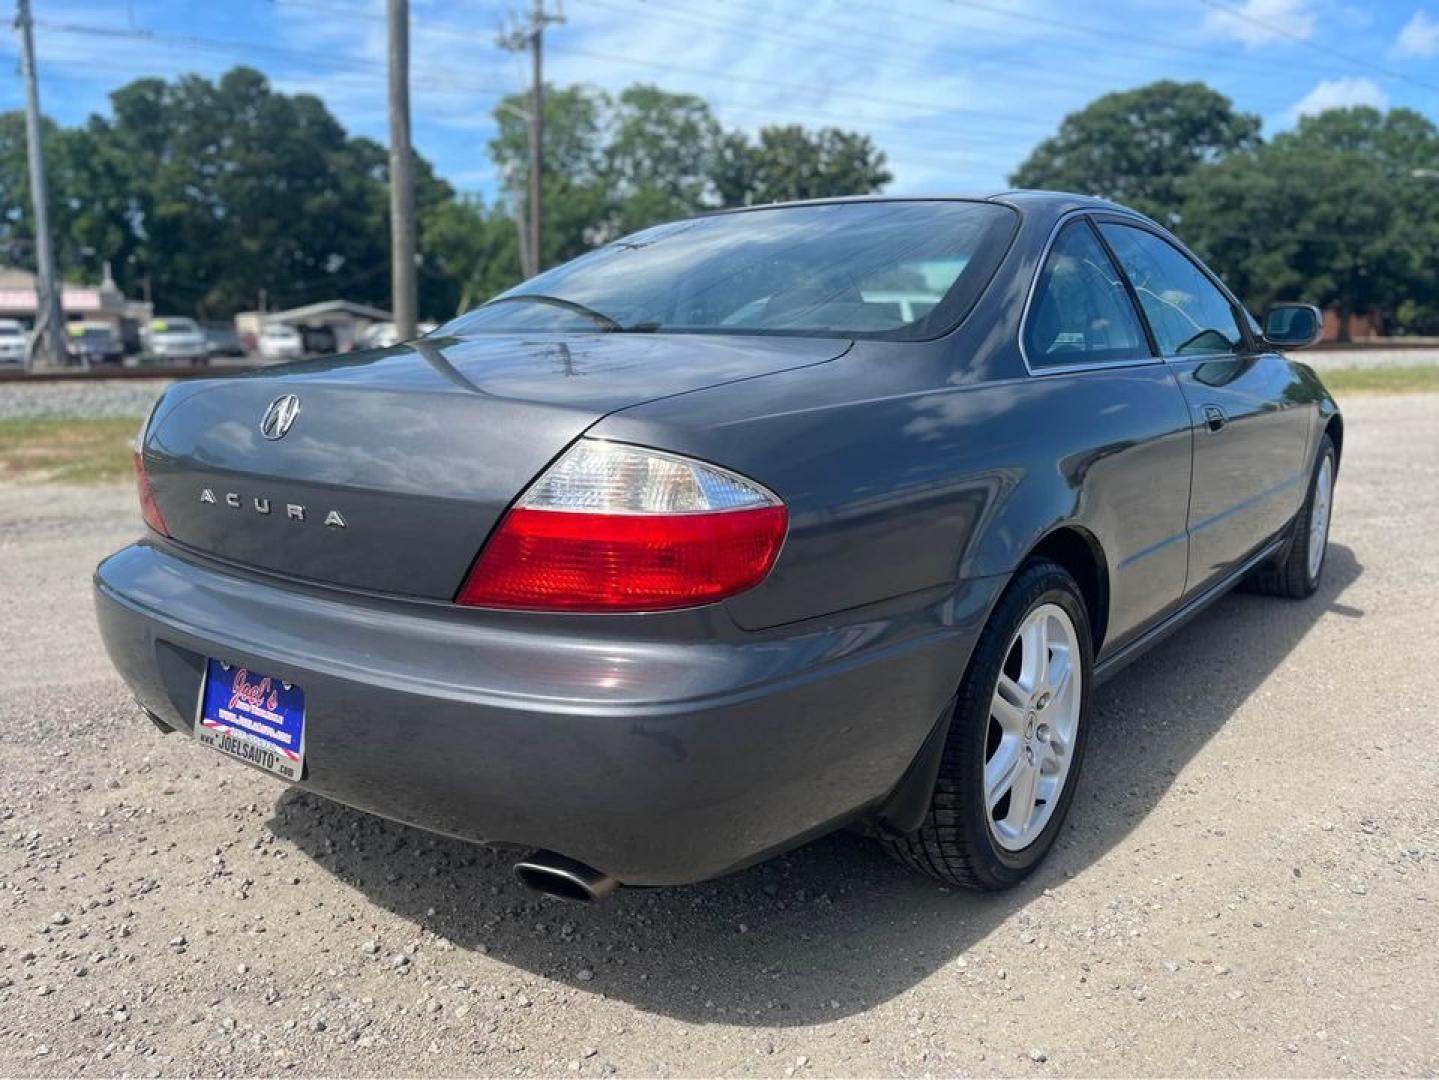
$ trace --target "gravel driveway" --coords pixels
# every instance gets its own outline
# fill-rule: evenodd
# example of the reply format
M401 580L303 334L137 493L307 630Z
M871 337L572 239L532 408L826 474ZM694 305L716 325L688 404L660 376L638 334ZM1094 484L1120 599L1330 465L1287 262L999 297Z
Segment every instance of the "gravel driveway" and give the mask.
M991 897L951 891L905 873L860 837L841 833L743 873L704 886L623 893L598 908L569 907L523 892L500 855L393 824L292 791L141 720L103 658L92 621L88 577L94 561L138 532L128 487L0 489L0 957L0 1074L766 1074L1408 1074L1439 1073L1439 698L1434 689L1439 597L1439 396L1353 400L1329 565L1321 594L1302 604L1234 594L1098 692L1088 761L1070 820L1049 862L1021 889Z

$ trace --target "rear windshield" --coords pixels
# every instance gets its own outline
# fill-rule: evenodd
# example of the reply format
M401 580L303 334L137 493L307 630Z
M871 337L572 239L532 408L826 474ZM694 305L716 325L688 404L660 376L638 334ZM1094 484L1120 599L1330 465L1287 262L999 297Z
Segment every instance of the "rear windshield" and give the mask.
M152 330L157 333L186 334L198 333L197 323L187 318L172 318L157 320L152 324Z
M441 328L441 333L533 331L688 332L919 339L938 335L954 326L968 311L1001 260L1018 220L1013 210L991 203L959 201L872 201L784 207L715 215L654 227L605 246L537 276Z

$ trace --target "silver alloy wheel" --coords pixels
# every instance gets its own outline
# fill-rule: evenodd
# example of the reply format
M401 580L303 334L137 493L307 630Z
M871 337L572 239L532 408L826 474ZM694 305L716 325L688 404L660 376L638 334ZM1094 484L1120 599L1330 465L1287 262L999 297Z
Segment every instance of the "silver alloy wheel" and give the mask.
M1018 852L1033 842L1046 827L1061 796L1070 771L1078 728L1082 691L1078 635L1069 614L1052 602L1031 610L1017 630L1006 654L991 705L983 779L986 811L992 836L1001 848Z
M1315 484L1309 521L1308 572L1311 582L1318 578L1325 557L1332 499L1334 473L1332 456L1325 454Z

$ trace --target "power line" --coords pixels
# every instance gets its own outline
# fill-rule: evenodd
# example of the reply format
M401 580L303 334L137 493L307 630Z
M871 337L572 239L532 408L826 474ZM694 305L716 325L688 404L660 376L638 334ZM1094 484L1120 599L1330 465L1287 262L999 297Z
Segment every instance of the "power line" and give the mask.
M800 83L746 76L729 71L701 68L690 65L579 48L566 44L553 44L549 48L568 56L577 56L714 78L775 89L819 93L830 97L849 98L930 111L936 110L936 102L892 97L810 83ZM1004 113L964 106L945 106L938 111L976 115L1004 121L1008 124L1032 124L1040 127L1030 116ZM454 24L416 22L416 26L428 33L472 39L474 32ZM309 0L274 0L283 5L349 13L352 9L341 5L316 3ZM355 17L368 18L373 16L357 11Z
M986 147L1012 148L1016 140L1011 136L1018 130L1034 130L1036 139L1051 126L1029 118L960 106L944 106L943 112L997 122L991 125L969 120L961 131L951 120L869 115L852 110L838 111L786 102L782 108L787 117L803 116L819 122L859 123L880 131L941 134L963 138L958 156L970 156L964 151ZM209 50L248 58L257 53L304 62L307 66L324 65L346 72L362 69L384 72L384 64L367 57L334 53L315 56L244 40L205 38L188 35L169 35L142 30L45 21L36 25L55 32L137 40L184 51ZM412 77L413 83L447 91L468 91L505 97L514 89L475 80L457 69L430 67L426 75ZM875 104L935 110L935 103L872 95L861 92L837 90L828 86L785 82L780 87ZM726 99L708 98L713 106L724 111L774 118L773 109ZM726 73L653 61L638 61L646 66L656 65L696 75L769 85L764 79L734 79ZM929 155L936 158L956 156L951 147L931 146ZM632 62L629 58L579 49L588 55L620 62ZM332 4L304 3L300 6L346 12L347 7ZM444 32L457 31L461 28L442 26Z
M1401 80L1426 89L1439 91L1439 84L1429 83L1415 78L1405 73L1379 65L1365 58L1353 56L1298 34L1287 28L1252 15L1245 11L1215 0L1199 0L1207 7L1261 28L1271 33L1295 42L1312 50L1344 61L1350 64L1363 67L1389 78Z
M959 104L940 104L935 101L897 97L827 85L771 79L700 67L693 65L619 54L559 43L551 45L552 49L566 56L582 57L622 64L758 86L774 90L814 93L826 97L870 102L932 112L982 117L1003 122L1008 132L1020 127L1048 131L1053 125L1033 119L1032 114L1009 113ZM370 13L357 10L349 6L305 0L273 0L286 6L344 13L359 18L378 18ZM460 25L432 22L416 22L416 29L427 33L473 40L473 31ZM621 8L607 0L591 0L596 4L629 13L631 9ZM1075 82L1070 85L1085 86L1096 92L1093 82ZM734 24L705 21L704 25L730 27ZM848 119L848 115L835 113L835 118ZM811 44L812 40L785 36ZM690 26L701 23L682 20ZM863 55L872 61L873 53L867 53Z
M746 76L724 71L574 47L566 44L556 44L552 49L565 55L603 60L612 63L669 71L706 78L720 79L733 83L744 83L773 89L820 93L830 97L848 98L942 112L981 116L1005 121L1007 129L1011 130L1016 126L1050 129L1053 125L1034 119L1032 115L1011 114L959 105L938 105L933 101L924 102L913 99L902 99L811 83L797 83L756 76ZM1088 86L1093 92L1098 92L1092 82L1071 84ZM1284 102L1266 102L1270 105L1290 104L1287 98ZM1250 102L1258 107L1265 107L1266 101Z
M555 47L565 54L673 71L704 78L712 78L865 103L966 117L966 126L960 129L953 120L868 115L851 110L836 111L784 102L782 109L786 116L800 115L852 124L859 123L880 131L933 132L963 139L959 154L968 157L967 150L987 146L1013 148L1017 130L1050 131L1052 126L1030 117L972 107L879 95L820 84L770 80L682 64L560 45ZM347 72L360 68L384 70L371 58L346 54L310 54L247 41L160 34L135 28L129 29L43 21L36 25L58 32L140 40L184 50L212 50L241 55L266 54L312 66L333 66ZM414 83L449 90L508 96L514 88L474 80L467 72L429 66L425 75L414 77ZM338 12L361 18L384 18L346 5L305 0L274 0L289 5ZM712 106L726 111L775 117L773 109L710 97ZM449 23L416 23L417 31L456 35L473 41L474 30ZM935 145L929 152L932 157L954 157L955 148ZM1098 28L1057 20L1048 21L1092 33L1108 33ZM594 0L597 4L618 9L612 0ZM1014 13L984 7L1009 17ZM970 7L983 6L970 0Z
M360 67L377 71L387 70L385 62L374 58L348 54L317 55L312 53L286 49L247 40L207 38L189 35L172 35L137 29L127 29L43 20L35 20L36 29L66 34L147 41L166 47L246 55L255 54L274 56L308 66L325 66L345 71ZM465 80L464 87L500 94L509 93L511 88ZM454 79L446 78L435 82L441 85L454 85Z
M1016 21L1039 24L1078 33L1101 37L1111 41L1120 40L1166 50L1204 57L1207 65L1222 64L1237 68L1250 68L1256 70L1287 70L1308 75L1320 70L1312 65L1303 65L1275 60L1271 57L1248 59L1235 55L1229 51L1212 49L1200 46L1184 45L1119 29L1029 13L1020 13L978 0L958 0L957 6ZM1214 0L1199 0L1204 4L1260 25L1279 35L1287 37L1348 63L1366 66L1390 78L1407 81L1429 89L1439 89L1436 85L1417 80L1405 73L1375 65L1371 62L1313 42Z
M214 51L244 57L257 53L298 60L310 65L321 58L238 39L217 39L67 23L37 22L37 26L52 32L140 40L175 49ZM505 96L514 93L512 88L472 80L456 69L430 67L428 76L413 77L414 82L449 90L471 90ZM908 129L954 132L953 124L921 121L904 118L889 119L857 115L853 112L786 105L785 110L841 121L858 120L872 124L894 123ZM934 103L840 91L816 84L780 83L778 87L847 97L859 101L933 110ZM1018 125L1048 129L1045 124L1012 114L1000 114L959 106L945 106L943 112L977 116L1003 121L1006 131ZM385 64L366 57L331 53L320 62L347 72L360 68L381 72L386 71ZM757 108L719 99L712 104L737 111L756 112ZM690 69L692 73L730 79L725 72ZM747 80L765 86L767 80L755 79ZM679 65L664 65L678 69Z
M1021 13L968 1L967 7L1014 21L1039 24L1105 38L1110 41L1119 40L1202 58L1207 70L1220 67L1269 72L1287 69L1312 76L1318 69L1312 65L1302 66L1271 60L1247 60L1227 52L1220 53L1194 46L1186 46L1102 27ZM790 29L796 19L787 21L783 29L750 19L742 27L732 21L716 21L670 1L664 10L656 10L644 0L629 0L628 7L611 0L588 0L592 4L628 14L690 26L741 31L746 38L762 37L793 42L821 49L827 55L846 55L874 62L874 51L836 45L830 37L822 40L795 34ZM826 23L822 26L827 35L848 32L865 40L884 39L910 44L918 48L933 48L933 38L922 41L881 34L871 25ZM912 21L955 30L972 28L925 14L913 14ZM1030 35L1021 30L1007 30L997 27L984 27L984 33L1028 39ZM1013 61L979 61L968 63L970 69L995 64L1013 70ZM1062 74L1052 81L1063 81Z
M784 110L786 117L803 117L816 122L858 123L883 130L956 135L956 125L942 120L914 120L908 117L873 116L849 110L841 111L786 104ZM50 24L45 28L57 32L143 39L154 44L186 51L199 48L245 57L264 48L247 41L210 39L170 36L142 31L128 31L71 24ZM412 76L412 83L449 91L467 91L505 96L513 92L511 88L471 81L455 69L431 68L429 76ZM966 146L1012 146L1014 140L985 127L976 130L971 126L963 131ZM326 59L333 66L346 72L361 69L382 73L386 69L382 63L349 54L330 54ZM748 105L725 99L707 99L711 105L724 111L774 118L774 109L756 104ZM116 62L120 57L112 57L109 61L90 63L87 68L125 73L145 70L144 63L137 58L137 66L128 67ZM952 147L936 146L930 152L935 158L953 156ZM1005 124L1005 130L1013 130L1014 124ZM284 50L270 50L288 55Z
M957 140L958 145L931 145L926 152L931 160L975 159L984 148L1014 150L1016 130L1049 131L1051 126L1030 119L955 106L944 108L946 113L961 112L967 119L963 128L946 119L917 120L907 116L874 116L850 110L836 111L786 102L782 108L786 118L805 118L810 121L865 125L875 131L948 136ZM346 53L315 56L248 41L162 34L143 30L48 22L38 25L55 32L141 40L167 48L216 51L247 58L256 53L303 61L309 66L323 64L347 72L362 69L384 72L386 66L369 58ZM512 94L514 89L476 81L456 69L430 67L426 76L412 76L412 83L447 91L471 91L503 97ZM784 83L785 87L844 97L863 102L933 109L935 104L883 98L812 84ZM710 104L721 111L775 119L773 107L742 104L732 100L708 98ZM283 0L312 8L347 12L346 6ZM728 79L727 73L690 68L689 73ZM123 71L112 63L90 65ZM993 125L979 122L968 117L996 121ZM664 65L680 71L682 65Z
M787 41L823 49L825 56L852 57L872 65L875 60L874 50L850 48L783 30L771 30L768 25L751 21L740 28L735 22L714 20L688 10L675 11L673 2L665 11L655 12L642 0L630 0L630 6L621 6L611 0L590 0L598 6L626 14L666 20L676 25L708 29L740 30L745 36ZM813 92L840 98L873 99L874 95L833 86L773 80L668 61L651 60L631 54L616 54L559 43L550 46L562 55L587 57L634 66L673 71L729 81ZM879 31L874 27L829 23L824 28L827 33L848 29L868 39L926 48L934 47L933 37L922 41ZM1099 80L1050 71L1043 73L1045 86L1071 86L1094 95L1104 91L1101 81L1113 75L1112 70L1096 74ZM339 13L358 19L379 19L375 14L346 4L328 3L323 0L271 0L284 6ZM457 24L431 21L416 22L417 32L473 41L474 29ZM1008 75L1013 73L1012 61L980 58L965 60L966 73L1003 67ZM1028 115L1021 116L958 106L943 110L988 115L1013 123L1035 124ZM933 110L935 102L888 98L888 103ZM730 2L726 7L757 11L762 9ZM1012 35L1019 32L991 29L986 32ZM1273 107L1291 104L1287 97L1283 102L1268 102ZM1281 66L1266 62L1262 67L1265 71ZM1316 69L1307 66L1303 71L1308 75ZM786 25L808 21L796 18ZM1266 102L1254 101L1255 106L1266 107ZM1220 61L1205 59L1211 67ZM1171 49L1181 47L1158 43Z

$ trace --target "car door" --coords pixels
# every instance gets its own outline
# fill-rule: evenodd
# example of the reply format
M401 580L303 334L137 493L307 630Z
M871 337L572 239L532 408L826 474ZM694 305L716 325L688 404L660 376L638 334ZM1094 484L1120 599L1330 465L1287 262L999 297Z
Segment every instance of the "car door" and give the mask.
M1287 524L1302 502L1309 416L1284 393L1296 375L1287 360L1256 342L1235 300L1187 253L1156 231L1129 220L1113 218L1102 221L1099 228L1133 287L1159 349L1178 380L1189 407L1195 437L1188 528L1190 538L1187 595L1200 591L1233 569Z
M1053 418L1051 428L1035 435L1047 448L1061 452L1060 472L1072 473L1080 490L1080 520L1099 537L1109 564L1109 610L1105 649L1113 650L1163 617L1180 600L1187 574L1187 526L1192 438L1187 407L1170 371L1157 356L1129 289L1087 216L1076 215L1058 229L1036 279L1021 338L1026 363L1032 375L1051 384L1066 416Z

